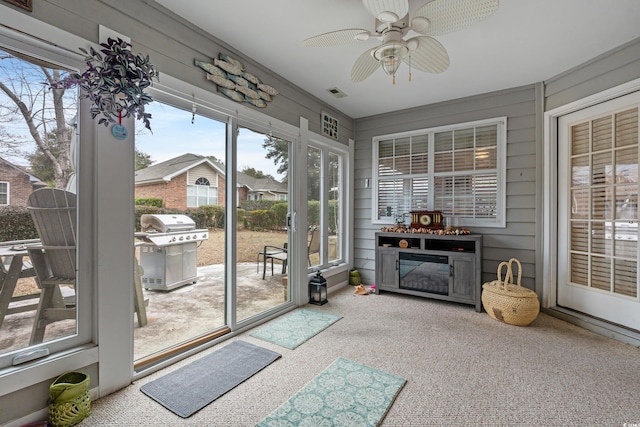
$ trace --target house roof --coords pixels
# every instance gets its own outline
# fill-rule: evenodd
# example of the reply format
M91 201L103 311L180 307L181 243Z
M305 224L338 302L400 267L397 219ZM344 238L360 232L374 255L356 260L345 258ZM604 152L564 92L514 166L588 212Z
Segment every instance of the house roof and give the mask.
M255 178L239 171L238 176L238 185L242 185L247 187L249 191L256 192L263 192L288 193L288 186L283 183L278 181L271 177L263 178Z
M154 183L159 182L167 182L176 177L201 164L206 163L218 173L224 176L224 171L220 166L204 156L190 153L187 153L182 155L148 167L135 172L135 184L137 185Z
M2 158L0 158L0 162L1 162L14 169L29 177L29 180L32 185L42 186L46 186L47 184L39 179L39 178L35 176L26 169L18 165L16 165Z
M206 163L219 174L224 176L224 165L201 155L187 153L182 155L148 167L135 172L135 184L140 185L161 182L167 182L176 177L199 165ZM287 185L280 182L271 177L265 178L255 178L240 172L238 174L238 186L246 186L250 191L257 192L268 192L287 193L288 189Z

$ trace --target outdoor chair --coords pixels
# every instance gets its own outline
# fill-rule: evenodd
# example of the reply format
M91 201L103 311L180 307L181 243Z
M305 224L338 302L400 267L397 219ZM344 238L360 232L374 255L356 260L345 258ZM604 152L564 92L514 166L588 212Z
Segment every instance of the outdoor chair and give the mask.
M267 261L270 260L271 262L271 273L273 277L274 265L274 260L279 260L282 264L282 275L286 274L287 262L287 243L283 243L283 247L279 247L270 245L265 245L263 251L258 253L257 258L257 272L259 272L260 260L262 257L263 271L263 275L262 279L264 280L266 275L266 269Z
M279 260L282 264L282 275L286 274L286 270L288 263L287 243L283 243L283 247L279 247L270 245L265 245L263 251L259 252L257 256L257 272L258 274L261 261L263 266L263 280L265 279L267 263L270 259L271 265L271 273L273 276L274 270L274 260ZM317 227L312 227L310 231L308 243L308 262L310 267L312 265L310 255L315 253L319 253L320 249L320 229Z
M75 305L75 298L70 302L63 297L60 285L69 285L75 289L76 273L76 195L60 189L45 188L34 191L28 198L27 206L41 241L41 245L28 246L28 253L36 274L38 284L41 288L41 295L29 344L37 344L43 341L46 326L50 323L66 319L74 319L76 310Z
M320 249L320 229L317 227L312 227L310 233L310 237L308 243L308 263L310 267L312 265L311 261L310 256L315 253L319 253Z
M41 241L41 245L29 245L27 249L41 292L30 340L30 345L43 342L46 326L51 323L67 319L75 319L76 315L75 293L76 283L76 194L64 190L51 188L44 188L34 191L28 198L27 206ZM138 319L139 326L144 326L147 322L139 275L143 273L136 265L134 280L135 300L135 309ZM61 285L67 285L63 296ZM70 287L74 290L71 296L67 291Z

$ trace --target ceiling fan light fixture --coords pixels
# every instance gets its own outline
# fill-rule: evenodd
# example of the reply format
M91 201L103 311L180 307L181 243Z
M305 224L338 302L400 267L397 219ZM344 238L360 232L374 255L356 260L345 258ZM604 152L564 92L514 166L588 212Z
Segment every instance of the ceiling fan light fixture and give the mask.
M385 73L390 76L394 76L402 61L409 51L405 45L401 44L388 44L375 51L374 56L380 63L381 66Z

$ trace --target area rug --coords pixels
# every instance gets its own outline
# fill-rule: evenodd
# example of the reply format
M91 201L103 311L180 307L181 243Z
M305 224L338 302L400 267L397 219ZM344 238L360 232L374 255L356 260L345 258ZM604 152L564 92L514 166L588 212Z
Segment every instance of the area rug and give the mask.
M306 309L300 309L279 319L256 331L249 335L275 344L290 349L294 349L334 323L339 320L341 316L316 310Z
M162 377L141 386L140 390L145 394L179 416L186 418L192 415L267 366L282 356L278 353L243 341L234 341L214 352L176 370Z
M339 357L328 367L286 402L259 423L257 427L297 426L378 426L386 414L398 394L406 382L403 378Z

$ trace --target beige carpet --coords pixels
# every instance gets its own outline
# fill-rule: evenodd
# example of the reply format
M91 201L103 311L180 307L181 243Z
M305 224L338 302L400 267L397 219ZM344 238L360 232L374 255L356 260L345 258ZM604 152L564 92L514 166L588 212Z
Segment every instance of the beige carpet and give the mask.
M338 357L344 357L405 378L407 382L384 419L382 426L517 425L546 426L619 426L640 421L640 349L587 331L543 314L529 327L518 327L502 324L468 306L386 293L379 295L353 296L351 286L330 295L328 304L312 308L344 316L341 320L294 350L288 350L249 336L250 331L236 337L281 353L282 358L188 419L181 419L144 395L139 389L141 385L204 355L200 354L140 380L131 386L93 403L91 415L81 426L253 426L290 397Z

